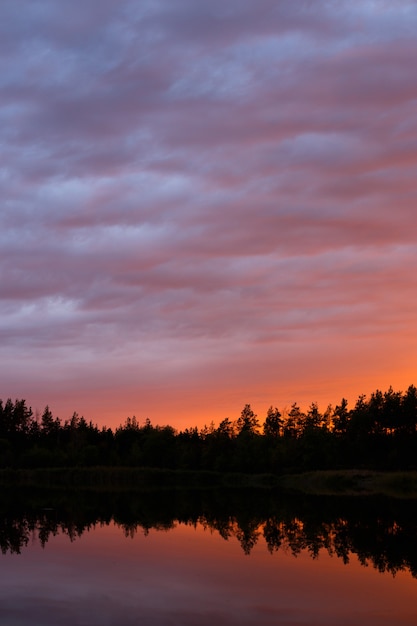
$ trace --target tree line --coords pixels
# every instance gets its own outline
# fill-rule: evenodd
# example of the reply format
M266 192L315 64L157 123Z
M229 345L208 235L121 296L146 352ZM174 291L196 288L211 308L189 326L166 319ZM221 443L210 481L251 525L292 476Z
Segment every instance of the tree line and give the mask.
M280 411L271 405L262 423L249 404L245 404L237 419L224 418L217 426L213 423L202 428L193 427L178 431L171 426L154 426L148 418L142 424L134 417L129 417L115 430L105 427L100 428L75 412L70 419L63 421L46 406L42 414L35 414L23 399L0 401L0 467L30 468L41 467L103 466L125 466L255 473L278 473L318 469L352 468L393 469L417 469L417 388L411 384L404 393L391 388L384 392L377 390L368 397L361 394L351 409L344 398L334 408L330 405L322 412L315 401L303 412L296 402L288 409Z

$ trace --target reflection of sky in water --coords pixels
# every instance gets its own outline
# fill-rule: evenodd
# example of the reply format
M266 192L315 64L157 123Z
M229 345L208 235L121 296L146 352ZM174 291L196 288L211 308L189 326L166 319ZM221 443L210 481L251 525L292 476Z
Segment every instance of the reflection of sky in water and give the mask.
M297 559L281 551L270 556L264 542L258 542L250 556L245 556L236 539L225 541L217 534L181 525L169 532L150 531L147 537L140 533L127 540L119 528L112 525L86 533L72 544L65 536L51 537L44 550L36 540L19 555L0 556L0 626L87 626L99 624L103 626L238 625L277 625L294 626L298 624L344 626L416 625L417 621L417 582L407 573L400 573L395 577L380 574L370 567L362 568L353 557L349 566L323 552L315 561L303 552Z

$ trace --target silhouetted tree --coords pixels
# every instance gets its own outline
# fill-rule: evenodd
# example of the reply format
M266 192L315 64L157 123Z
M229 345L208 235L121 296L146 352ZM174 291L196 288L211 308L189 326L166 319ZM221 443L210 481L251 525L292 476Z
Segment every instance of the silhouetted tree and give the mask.
M417 389L414 385L410 385L403 396L401 402L401 415L398 426L399 430L409 435L415 435L417 431Z
M245 404L237 421L237 426L238 434L243 434L245 433L250 434L254 434L258 431L259 425L258 421L257 416L253 411L250 404Z
M349 422L349 418L348 401L344 398L342 398L341 403L335 407L333 417L333 428L335 433L342 436L346 434L348 427Z
M312 402L305 416L303 421L304 431L308 429L317 429L321 427L322 423L323 417L319 411L318 405L316 402Z
M275 439L281 436L284 421L281 418L281 414L277 408L273 408L272 404L268 409L266 418L263 427L263 431L264 435Z
M235 431L234 426L232 422L229 418L224 418L220 423L218 427L215 431L215 435L222 437L231 438L235 435Z
M283 432L285 437L295 438L301 434L304 416L299 407L297 403L293 403L290 410L287 414L284 423Z

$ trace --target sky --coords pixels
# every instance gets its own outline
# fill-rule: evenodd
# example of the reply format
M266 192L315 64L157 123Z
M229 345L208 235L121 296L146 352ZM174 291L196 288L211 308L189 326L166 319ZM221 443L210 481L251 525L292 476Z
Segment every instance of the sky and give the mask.
M322 410L346 397L352 407L358 396L391 386L400 391L417 382L415 321L417 308L417 5L414 0L213 0L204 3L193 0L1 0L0 17L0 398L25 398L36 412L48 405L63 421L76 412L97 424L115 427L130 416L180 428L237 418L247 402L262 421L270 404L282 409L296 402L303 408L316 401Z

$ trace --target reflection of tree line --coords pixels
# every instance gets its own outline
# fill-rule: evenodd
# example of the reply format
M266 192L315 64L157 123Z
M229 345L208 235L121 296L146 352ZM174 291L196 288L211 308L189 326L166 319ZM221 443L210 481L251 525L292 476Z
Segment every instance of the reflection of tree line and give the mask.
M324 551L347 562L354 553L363 565L371 564L381 572L396 572L406 570L417 578L417 503L370 498L351 499L307 497L302 501L278 494L219 492L211 493L181 492L171 494L136 494L127 498L119 494L79 494L68 499L55 495L55 501L45 500L43 495L27 495L22 499L17 498L15 493L5 497L0 507L0 548L3 553L19 553L33 541L39 541L43 547L54 535L63 534L73 541L95 527L114 523L119 526L126 537L132 537L139 532L146 535L152 530L168 531L180 523L195 526L200 524L211 531L217 531L224 540L237 540L248 556L259 541L264 541L270 553L286 552L296 556L305 550L315 559Z
M280 411L270 406L262 424L249 404L245 404L238 419L224 418L217 427L213 423L200 429L191 427L179 432L170 426L153 426L148 419L141 423L134 417L126 419L125 423L114 431L108 428L99 428L76 413L64 421L54 416L47 405L42 414L34 415L24 400L0 402L0 467L38 468L43 467L104 466L158 467L179 469L251 472L255 473L339 467L412 468L416 467L417 433L417 388L411 385L405 392L398 392L390 388L386 392L376 391L368 398L361 395L351 409L344 398L336 407L329 406L323 411L313 402L305 412L295 402L290 408Z

